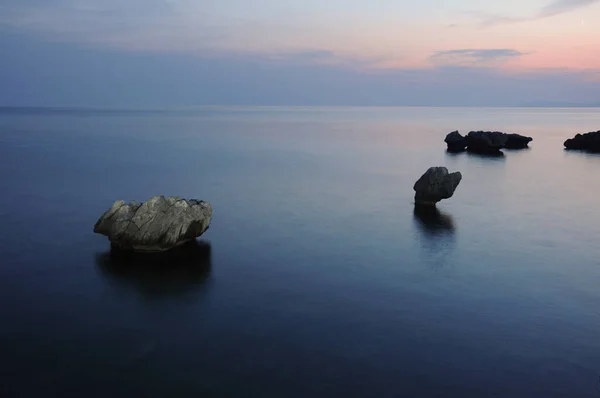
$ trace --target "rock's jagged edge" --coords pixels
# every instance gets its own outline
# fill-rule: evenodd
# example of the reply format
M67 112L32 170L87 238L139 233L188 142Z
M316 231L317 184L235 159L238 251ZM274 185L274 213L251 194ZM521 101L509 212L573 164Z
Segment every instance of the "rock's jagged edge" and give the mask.
M113 248L143 252L157 252L166 251L186 243L203 234L209 227L212 217L212 208L209 202L193 199L187 200L177 197L166 198L162 195L154 197L143 203L132 202L127 203L122 200L116 201L98 220L94 226L94 232L108 237Z

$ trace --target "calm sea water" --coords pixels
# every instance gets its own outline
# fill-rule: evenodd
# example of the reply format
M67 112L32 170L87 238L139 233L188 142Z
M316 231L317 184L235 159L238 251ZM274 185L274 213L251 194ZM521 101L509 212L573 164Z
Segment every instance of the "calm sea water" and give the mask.
M600 397L600 156L563 151L562 141L576 133L599 129L599 109L323 108L205 108L159 112L118 112L60 110L5 110L0 113L0 391L2 397L402 397ZM92 233L94 222L117 199L143 201L157 193L209 200L214 208L213 223L197 248L169 266L110 257L108 239ZM445 153L444 135L454 130L492 129L534 136L530 150L508 151L502 159ZM464 175L454 197L439 204L437 214L414 213L412 185L429 166L445 166Z

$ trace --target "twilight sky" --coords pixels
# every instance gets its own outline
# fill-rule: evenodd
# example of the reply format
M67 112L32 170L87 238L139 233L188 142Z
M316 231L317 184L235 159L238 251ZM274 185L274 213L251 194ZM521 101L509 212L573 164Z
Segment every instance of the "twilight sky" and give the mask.
M418 0L174 0L0 0L0 105L22 105L139 107L220 104L291 105L517 105L538 102L600 103L600 0Z

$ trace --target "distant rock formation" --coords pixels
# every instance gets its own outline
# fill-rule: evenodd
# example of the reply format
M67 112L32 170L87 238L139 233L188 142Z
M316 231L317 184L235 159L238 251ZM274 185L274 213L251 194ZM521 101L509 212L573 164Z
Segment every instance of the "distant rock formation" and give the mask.
M463 176L459 172L449 173L446 167L430 167L416 182L413 188L415 191L415 205L434 206L439 201L452 197Z
M499 153L502 148L504 148L508 140L508 135L500 132L478 131L471 131L467 136L467 150L471 152L486 154L494 154Z
M208 228L212 218L212 208L209 202L194 200L186 200L176 197L156 196L141 204L135 202L127 203L121 200L117 201L99 218L94 227L94 232L107 236L114 247L123 250L130 250L142 252L158 252L165 251L193 240L203 234Z
M512 133L514 134L507 134L508 138L505 144L505 148L510 149L523 149L527 147L528 147L529 142L530 142L534 139L531 137L523 136L518 134Z
M582 134L576 134L573 138L567 139L564 143L565 148L571 150L582 150L592 152L600 152L600 129L599 131Z
M521 149L526 148L533 138L524 136L517 134L509 134L500 132L484 131L471 131L466 136L462 136L457 130L448 134L445 139L448 152L460 152L465 150L476 153L485 154L501 154L501 149L505 148L510 149Z
M447 148L449 152L461 152L465 150L467 146L467 139L458 132L460 131L453 131L447 135L444 141L447 143Z

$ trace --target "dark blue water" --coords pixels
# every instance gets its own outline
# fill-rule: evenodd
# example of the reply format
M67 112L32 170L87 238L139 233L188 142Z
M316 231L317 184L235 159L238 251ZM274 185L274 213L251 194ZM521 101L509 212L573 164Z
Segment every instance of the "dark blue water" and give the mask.
M599 129L600 113L597 109L323 108L215 108L156 112L4 110L0 115L0 395L4 397L346 397L599 397L600 355L600 156L563 151L562 141L576 133ZM117 199L144 201L157 193L209 200L215 209L211 227L186 256L166 265L111 257L107 238L92 233L94 222ZM535 137L530 150L507 152L503 158L445 154L444 135L452 130L487 129L521 133ZM462 171L463 179L453 198L440 203L436 214L414 213L412 184L431 165Z

